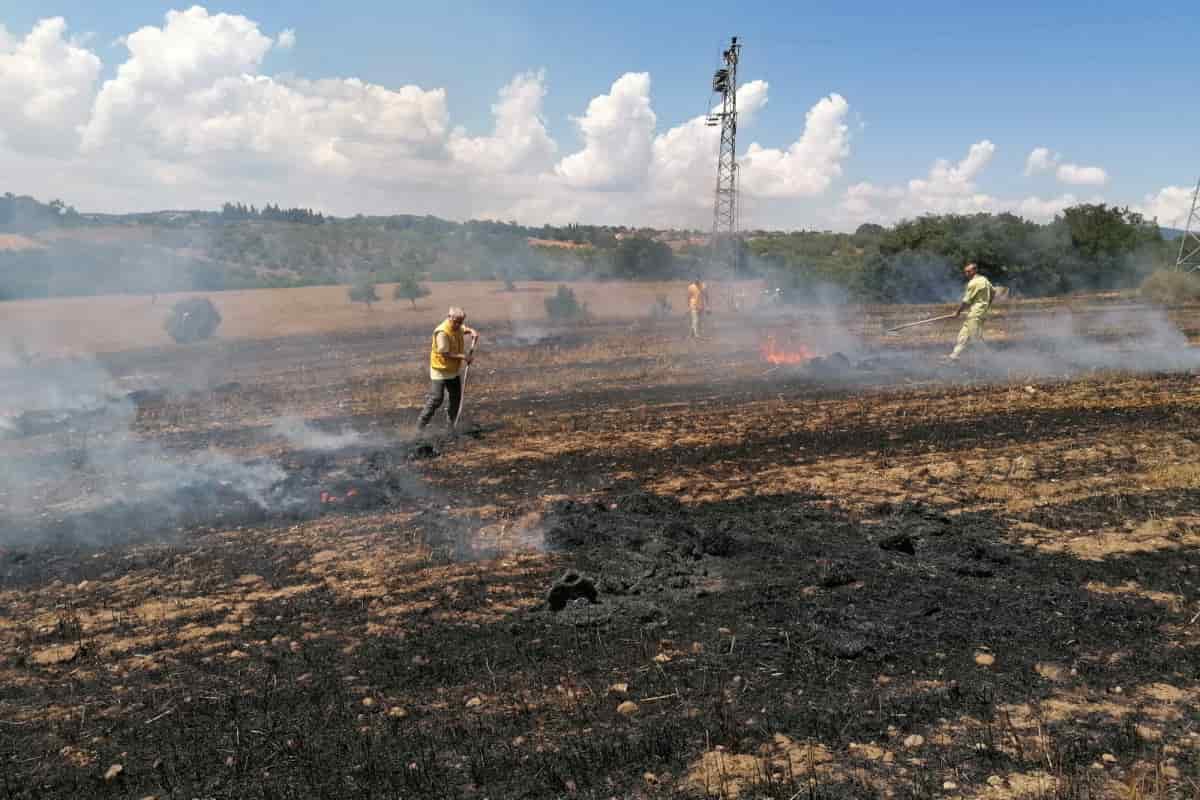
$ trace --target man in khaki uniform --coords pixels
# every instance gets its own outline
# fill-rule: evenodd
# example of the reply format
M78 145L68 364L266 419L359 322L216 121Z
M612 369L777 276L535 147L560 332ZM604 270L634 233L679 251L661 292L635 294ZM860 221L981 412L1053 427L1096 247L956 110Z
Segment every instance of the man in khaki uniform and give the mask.
M461 369L472 362L472 357L467 351L465 345L465 335L471 336L474 344L479 338L479 333L465 325L465 312L460 307L450 307L446 318L433 332L430 354L430 389L417 423L418 430L425 428L441 405L445 395L449 393L449 404L447 408L448 423L453 426L460 410L462 394Z
M968 262L963 269L964 275L968 280L962 300L954 315L957 319L966 310L967 316L958 335L955 348L947 358L951 361L957 361L967 347L975 343L983 343L983 323L990 309L997 290L987 278L977 273L977 264Z
M701 338L701 317L708 309L708 288L697 274L687 288L690 323L690 334L692 338Z

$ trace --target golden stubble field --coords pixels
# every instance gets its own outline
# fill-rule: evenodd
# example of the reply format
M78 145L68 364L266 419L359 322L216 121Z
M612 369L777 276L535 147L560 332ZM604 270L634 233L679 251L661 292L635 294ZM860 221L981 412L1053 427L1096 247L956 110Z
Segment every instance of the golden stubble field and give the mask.
M0 358L4 358L5 342L21 341L26 349L48 357L135 349L172 344L162 326L171 305L187 297L210 297L224 318L219 334L225 340L244 339L249 340L308 335L331 335L350 331L385 330L401 327L431 328L452 304L467 308L471 324L545 322L544 300L557 290L557 282L521 282L510 292L499 282L429 282L430 295L412 303L407 300L392 301L393 284L376 285L381 301L370 306L348 302L346 286L331 286L204 293L63 298L6 303L0 316ZM677 312L686 311L686 282L651 283L575 282L568 285L596 318L607 320L634 320L644 317L659 295L666 295ZM737 288L753 297L762 287L756 280L713 286L714 301L723 307Z
M537 292L527 317L505 311L492 287L435 287L416 313L387 301L371 312L344 303L344 289L213 295L226 318L219 340L181 349L113 326L128 298L89 301L110 322L70 341L73 349L90 339L110 391L143 390L113 412L85 409L20 419L2 439L0 571L0 751L7 797L1195 797L1200 776L1200 514L1200 384L1190 356L1196 307L1159 314L1117 298L1009 305L992 325L993 366L936 367L952 329L879 338L884 323L919 318L928 308L717 312L707 341L686 341L682 317L651 321L646 311L664 287L575 287L597 318L559 329L544 321ZM466 305L486 337L468 384L468 416L458 437L410 431L423 391L428 330L451 300ZM759 349L768 333L828 356L835 345L847 358L786 367L764 363ZM63 379L62 363L42 355L3 372L4 385ZM43 317L66 321L87 304L42 303ZM4 320L8 337L33 306L21 303Z

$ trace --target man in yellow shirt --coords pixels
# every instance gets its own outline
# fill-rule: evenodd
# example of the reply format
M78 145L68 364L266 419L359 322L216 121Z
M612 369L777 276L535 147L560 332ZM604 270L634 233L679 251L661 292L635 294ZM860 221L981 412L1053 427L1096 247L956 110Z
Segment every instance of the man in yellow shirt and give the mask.
M967 282L962 300L954 315L957 319L965 310L968 314L958 334L956 345L948 358L952 361L957 361L968 346L976 342L983 343L983 323L990 310L997 288L985 277L977 273L977 264L968 262L963 269Z
M417 423L418 430L425 428L441 405L445 395L449 393L449 404L447 408L447 418L452 427L460 410L462 394L462 369L473 361L465 346L465 335L472 336L472 349L479 338L479 333L465 325L465 311L458 307L450 307L446 318L433 332L430 354L430 389Z
M690 319L690 334L692 338L701 338L701 318L708 308L708 288L697 274L687 288L688 296L688 304Z

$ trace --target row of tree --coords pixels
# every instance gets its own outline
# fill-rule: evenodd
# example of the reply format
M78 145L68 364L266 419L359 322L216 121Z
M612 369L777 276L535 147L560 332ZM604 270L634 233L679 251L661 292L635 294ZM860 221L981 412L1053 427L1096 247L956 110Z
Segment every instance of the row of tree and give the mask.
M410 301L415 310L417 300L431 294L431 290L422 284L416 275L410 274L404 276L393 288L392 299L397 301L402 299ZM365 304L369 310L373 303L379 302L380 298L376 284L369 280L362 280L352 285L348 290L348 297L351 302L357 302Z
M104 217L80 215L60 201L47 204L9 194L0 199L0 230L36 231L49 226L77 227L79 232L39 239L35 248L0 250L0 299L83 294L380 283L419 284L423 280L569 281L578 279L665 280L703 273L712 278L728 278L710 268L707 246L679 246L680 235L644 229L577 225L528 227L512 222L477 220L459 223L426 216L332 218L309 210L227 203L220 212L183 212ZM738 274L764 278L788 300L826 302L836 298L882 301L945 300L959 289L961 263L974 259L990 277L1028 296L1135 286L1146 274L1170 262L1170 247L1155 224L1129 210L1099 204L1070 207L1049 224L1038 224L1010 214L924 216L888 227L868 223L853 233L756 231L747 235L738 246ZM95 228L119 228L121 236L94 235Z
M309 224L322 224L326 219L323 214L314 212L311 208L292 208L284 209L277 205L269 204L265 206L260 210L253 205L247 206L241 203L233 203L225 202L222 207L220 217L222 221L227 222L254 220L276 221Z
M864 224L853 234L795 234L765 237L748 242L753 269L769 276L771 282L795 298L818 297L832 289L850 298L887 302L947 301L961 289L961 265L972 260L994 281L1026 296L1045 296L1072 292L1120 289L1139 285L1148 275L1171 265L1174 246L1164 238L1157 224L1128 209L1098 204L1083 204L1066 209L1049 224L1038 224L1011 214L929 215L901 222L890 228Z

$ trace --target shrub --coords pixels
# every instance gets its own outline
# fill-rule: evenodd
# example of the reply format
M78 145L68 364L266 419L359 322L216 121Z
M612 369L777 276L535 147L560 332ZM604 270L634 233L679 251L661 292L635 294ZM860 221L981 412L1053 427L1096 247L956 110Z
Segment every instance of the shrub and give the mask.
M393 300L397 301L403 299L410 300L414 309L416 308L416 300L431 294L430 290L418 282L415 276L411 275L404 275L393 290Z
M573 290L563 285L559 285L555 294L545 299L544 303L548 316L553 320L560 321L577 320L586 318L588 314L586 304L580 304Z
M351 302L360 302L365 304L369 310L372 303L380 300L374 283L367 282L363 282L350 287L348 291L348 297Z
M164 322L165 329L175 342L183 344L201 341L209 338L214 334L223 319L211 301L206 298L192 298L175 303Z
M1176 271L1160 270L1152 273L1143 280L1140 289L1141 297L1149 301L1166 305L1200 300L1200 275Z

